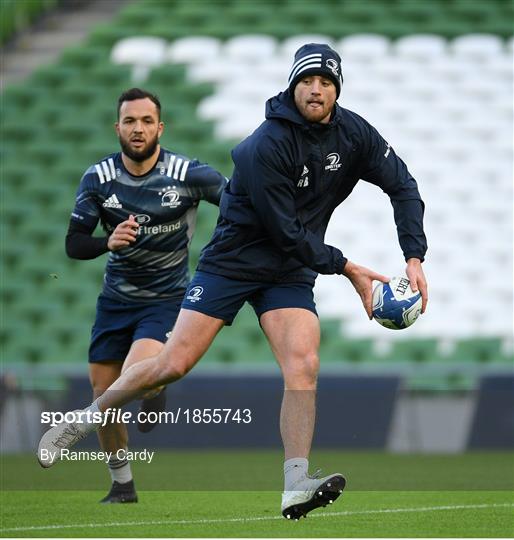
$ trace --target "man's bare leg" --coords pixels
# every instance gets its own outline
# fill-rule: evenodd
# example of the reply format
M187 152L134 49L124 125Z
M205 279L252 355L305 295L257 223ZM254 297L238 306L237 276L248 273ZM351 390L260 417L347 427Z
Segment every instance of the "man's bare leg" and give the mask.
M188 373L209 347L216 335L223 326L224 321L191 310L181 309L170 338L160 353L156 356L137 362L129 368L91 405L85 409L74 411L77 420L62 423L48 430L41 438L38 449L38 461L44 468L50 467L61 457L63 449L69 449L91 432L99 428L98 416L102 422L109 420L101 414L109 409L116 409L154 388L176 381Z
M89 363L89 376L93 391L93 398L94 400L101 396L109 386L110 386L117 380L121 373L122 366L122 362L104 362L100 363ZM116 452L118 449L127 447L128 439L128 435L126 427L123 423L109 423L99 429L97 433L101 449L106 452Z
M110 455L108 466L112 482L111 490L100 502L107 503L116 503L137 502L137 496L133 482L132 472L130 464L123 454L118 454L119 450L128 450L128 432L125 424L121 422L113 422L101 427L97 432L101 449ZM90 380L93 390L94 400L101 396L109 386L116 381L125 367L127 362L131 365L148 357L159 353L165 345L157 340L149 339L140 339L133 343L124 363L118 362L112 362L90 363Z
M160 386L143 395L139 408L139 412L145 413L137 416L137 427L140 432L147 433L151 431L158 423L158 416L154 422L152 415L148 416L149 413L158 413L164 410L166 405L166 394L164 390L165 386ZM134 341L123 365L122 373L136 363L159 354L164 347L164 343L155 339L147 338L142 338Z
M317 376L319 368L318 348L320 339L319 320L311 311L297 308L271 310L262 315L260 321L275 356L280 366L284 380L284 391L280 419L280 427L286 460L293 458L307 458L310 451L315 421L315 407Z
M136 363L124 371L115 383L109 387L97 401L98 409L103 412L110 408L117 408L141 396L153 389L180 379L190 371L207 350L218 332L224 325L224 321L187 309L181 309L171 335L164 347L157 355L143 360Z
M308 477L308 458L312 441L315 419L315 407L317 376L319 368L318 350L320 337L319 322L316 316L308 310L297 308L286 308L269 311L263 314L260 320L261 324L282 371L284 382L284 394L280 418L280 426L285 456L284 470L285 484L281 507L283 516L289 519L298 519L314 509L332 503L343 491L345 484L345 478L338 473L321 478Z

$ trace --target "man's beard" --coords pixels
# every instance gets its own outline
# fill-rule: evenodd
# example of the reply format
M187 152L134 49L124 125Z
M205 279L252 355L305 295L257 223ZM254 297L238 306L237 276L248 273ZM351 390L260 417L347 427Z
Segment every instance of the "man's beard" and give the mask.
M146 147L139 151L135 151L130 147L129 142L119 137L119 140L123 153L132 160L136 162L142 162L151 157L155 151L159 143L159 139L157 135L146 146Z

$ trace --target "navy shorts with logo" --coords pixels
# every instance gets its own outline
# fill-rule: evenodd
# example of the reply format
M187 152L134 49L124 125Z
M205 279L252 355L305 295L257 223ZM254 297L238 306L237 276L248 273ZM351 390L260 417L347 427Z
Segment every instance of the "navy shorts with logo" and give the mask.
M126 303L100 296L97 302L96 319L92 329L92 334L89 352L89 362L123 361L127 355L133 342L138 339L149 338L165 343L168 335L174 325L180 309L180 299L171 299L157 303Z
M238 280L197 270L182 301L182 308L197 311L225 321L226 325L231 325L238 312L246 301L251 304L258 318L264 313L271 310L283 308L301 308L309 310L317 316L312 285L307 283L268 283Z

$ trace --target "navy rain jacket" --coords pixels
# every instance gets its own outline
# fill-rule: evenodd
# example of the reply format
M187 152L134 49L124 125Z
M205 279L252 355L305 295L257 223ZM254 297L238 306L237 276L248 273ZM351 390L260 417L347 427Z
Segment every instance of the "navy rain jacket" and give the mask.
M329 220L335 208L349 196L360 178L380 187L391 199L399 240L405 259L416 257L423 260L427 247L423 227L424 205L415 182L404 163L390 146L368 122L355 113L336 105L329 124L310 123L300 115L289 92L285 91L267 101L265 121L231 152L235 167L232 178L222 194L219 217L212 239L203 249L198 266L199 270L242 280L269 282L301 282L314 283L317 274L342 274L346 260L341 250L323 243Z

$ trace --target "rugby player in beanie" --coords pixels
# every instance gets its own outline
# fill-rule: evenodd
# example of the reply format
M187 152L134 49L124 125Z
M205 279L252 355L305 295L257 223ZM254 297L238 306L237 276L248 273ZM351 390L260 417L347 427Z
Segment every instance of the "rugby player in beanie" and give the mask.
M310 43L297 50L289 76L288 88L266 102L266 120L233 150L234 172L221 197L219 218L212 239L202 252L197 269L182 301L182 308L170 338L159 355L128 368L115 383L85 411L102 412L133 400L144 390L174 382L187 374L207 350L223 326L230 324L246 300L251 304L279 365L285 383L280 418L280 430L284 447L284 487L281 509L284 518L297 519L316 508L333 502L344 489L346 479L339 473L321 477L308 475L308 460L314 431L320 328L312 289L318 273L342 275L349 280L360 297L367 316L372 317L372 280L387 282L387 277L352 261L337 247L325 244L324 237L332 213L350 194L360 180L372 183L385 193L392 204L399 242L406 262L406 273L413 289L421 292L424 312L427 302L427 286L422 267L427 246L423 226L424 205L414 179L403 162L373 126L357 114L335 103L342 89L341 58L329 45ZM49 430L41 440L39 451L64 442L63 430L75 429L77 441L97 426L66 424ZM42 461L42 466L52 466L53 460ZM65 440L67 448L76 442Z

